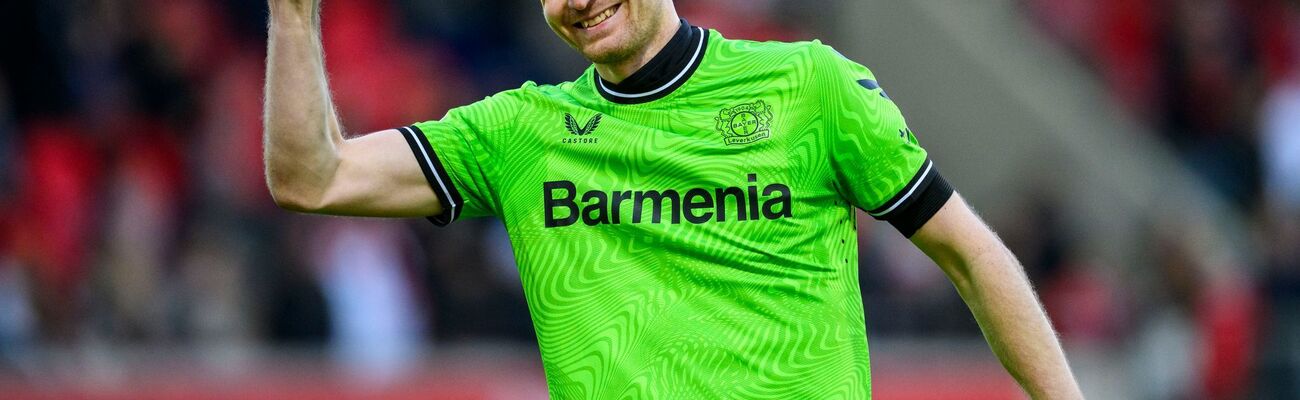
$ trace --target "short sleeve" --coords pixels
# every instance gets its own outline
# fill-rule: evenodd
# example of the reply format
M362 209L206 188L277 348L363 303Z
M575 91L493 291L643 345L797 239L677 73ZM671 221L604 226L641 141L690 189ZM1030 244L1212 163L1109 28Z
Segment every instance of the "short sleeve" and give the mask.
M428 217L435 225L444 226L462 218L499 215L499 206L492 184L492 155L490 139L512 129L514 117L519 108L508 95L497 94L469 105L452 109L440 120L422 122L399 128L443 208L442 214Z
M904 235L909 237L935 214L949 198L953 191L950 185L942 178L904 119L899 109L869 69L848 59L828 47L821 46L815 82L823 91L820 95L825 116L831 162L835 173L835 183L842 196L851 204L866 211L876 219L888 221Z

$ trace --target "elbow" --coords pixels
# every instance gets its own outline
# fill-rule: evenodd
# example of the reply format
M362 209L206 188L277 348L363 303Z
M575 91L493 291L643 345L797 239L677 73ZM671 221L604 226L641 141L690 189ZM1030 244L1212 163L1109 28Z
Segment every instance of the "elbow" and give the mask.
M273 192L272 197L276 205L282 209L295 212L306 213L312 213L316 211L316 207L313 207L311 202L306 201L299 197L288 196L283 194L277 194Z
M306 213L322 213L328 205L328 193L340 160L336 153L325 151L294 151L273 153L268 146L264 161L264 170L267 189L276 205L287 210Z
M276 185L272 184L268 186L270 194L275 204L279 207L286 210L298 212L311 212L310 202L305 200L302 196L293 194L289 191L280 188Z
M303 213L313 213L318 212L322 209L320 201L303 190L294 187L294 185L290 185L282 179L276 179L273 175L268 173L267 186L270 194L275 204L279 207L286 210Z

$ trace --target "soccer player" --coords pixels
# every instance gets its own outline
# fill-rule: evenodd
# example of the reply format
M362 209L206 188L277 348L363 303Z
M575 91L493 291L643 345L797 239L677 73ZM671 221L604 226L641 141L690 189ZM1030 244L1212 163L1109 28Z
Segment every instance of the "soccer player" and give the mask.
M738 398L755 399L870 398L869 361L857 269L855 207L890 223L939 264L972 310L995 354L1033 398L1069 399L1081 397L1053 331L1016 259L945 181L871 71L818 42L786 43L735 40L679 19L671 0L541 0L545 18L556 34L594 64L575 80L554 86L529 83L451 111L441 119L345 140L328 89L319 34L319 3L312 0L269 0L271 12L265 112L265 153L268 184L277 204L290 210L325 214L392 217L426 216L438 226L488 214L502 219L512 239L552 398L561 399L666 398L679 399Z

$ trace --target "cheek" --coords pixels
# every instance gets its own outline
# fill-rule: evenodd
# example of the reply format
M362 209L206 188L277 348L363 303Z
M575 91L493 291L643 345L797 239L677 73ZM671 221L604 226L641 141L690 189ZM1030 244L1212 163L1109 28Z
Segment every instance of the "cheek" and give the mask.
M572 44L572 39L569 37L562 24L562 17L553 15L549 10L545 10L545 20L549 28L558 36L563 40Z
M558 24L560 24L563 19L563 9L561 1L551 0L551 4L547 4L544 0L542 4L544 18L548 24L554 28Z

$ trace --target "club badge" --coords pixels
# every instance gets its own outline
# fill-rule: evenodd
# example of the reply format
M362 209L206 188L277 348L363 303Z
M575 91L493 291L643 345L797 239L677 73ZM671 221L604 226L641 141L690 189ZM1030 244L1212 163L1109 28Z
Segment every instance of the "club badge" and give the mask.
M715 119L717 123L716 128L723 136L725 145L741 145L753 143L766 138L770 136L770 126L773 116L770 105L761 100L751 103L747 103L720 110L719 114Z

